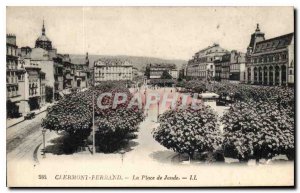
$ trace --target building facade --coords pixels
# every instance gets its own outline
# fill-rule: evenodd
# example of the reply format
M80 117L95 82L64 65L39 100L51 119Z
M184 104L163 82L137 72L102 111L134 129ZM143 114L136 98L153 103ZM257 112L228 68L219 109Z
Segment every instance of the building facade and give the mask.
M241 82L245 82L245 74L246 76L245 69L245 53L238 52L235 50L231 51L230 67L230 71L229 80L232 81Z
M258 23L255 32L251 36L250 43L247 49L246 62L246 82L251 84L268 85L294 85L294 33L291 33L269 39L265 39L264 34L260 30Z
M63 58L59 53L57 56L52 59L54 63L53 66L54 74L54 99L57 100L60 98L61 92L62 92L64 88L63 87L64 82L63 75L63 69L64 67L63 62Z
M199 52L195 53L192 59L188 61L187 70L187 78L190 79L211 79L215 77L215 67L214 62L215 60L219 60L224 54L228 53L228 51L220 47L219 44L213 44L213 45L199 51Z
M220 75L221 81L229 81L230 73L230 68L231 60L230 62L231 56L231 54L226 54L222 56L221 59L221 77Z
M233 50L229 53L225 54L221 57L217 59L214 61L215 69L215 80L218 81L229 81L244 82L245 80L245 54L240 52L235 51L237 50Z
M20 78L24 75L24 71L19 69L18 66L17 46L16 41L16 36L12 34L7 34L6 37L6 90L7 112L7 117L10 118L18 117L20 116L19 107L20 102L22 98L22 97L19 90L19 82L18 78L20 77Z
M75 83L74 87L81 90L88 87L90 83L90 79L91 77L89 67L89 62L88 53L86 53L85 62L86 63L79 64L75 64Z
M178 77L178 72L175 64L167 64L161 63L159 64L149 64L146 66L147 76L148 79L160 79L164 71L166 71L173 77L171 78L177 79Z
M62 56L63 66L63 89L70 89L74 88L75 82L75 65L72 63L70 58L69 55L66 54Z
M45 77L45 73L41 71L39 64L31 61L30 58L19 58L18 67L20 70L24 71L24 75L20 78L19 83L20 91L22 98L22 99L19 106L20 113L24 115L29 112L33 110L39 109L46 104L46 96L45 90L46 86Z
M94 66L94 79L96 86L99 82L106 81L115 81L130 80L130 82L133 78L133 67L128 61L124 61L113 59L100 59L97 61L95 61Z

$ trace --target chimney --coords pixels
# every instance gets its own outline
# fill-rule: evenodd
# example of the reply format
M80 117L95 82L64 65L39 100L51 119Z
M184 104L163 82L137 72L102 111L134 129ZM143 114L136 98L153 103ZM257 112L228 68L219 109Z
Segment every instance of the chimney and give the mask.
M6 37L6 42L12 45L15 45L16 47L16 36L13 34L7 34Z

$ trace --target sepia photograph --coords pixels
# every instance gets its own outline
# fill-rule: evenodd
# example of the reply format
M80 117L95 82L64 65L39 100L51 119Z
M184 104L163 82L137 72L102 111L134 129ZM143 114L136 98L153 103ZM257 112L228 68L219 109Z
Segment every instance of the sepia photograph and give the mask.
M291 6L241 7L146 7L56 6L6 6L6 165L7 187L16 187L295 187L295 86L296 82L295 59L295 8Z

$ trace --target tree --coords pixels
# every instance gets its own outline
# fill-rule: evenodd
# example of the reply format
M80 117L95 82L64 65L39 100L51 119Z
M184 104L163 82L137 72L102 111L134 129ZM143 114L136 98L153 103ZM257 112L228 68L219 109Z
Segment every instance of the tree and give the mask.
M11 102L11 100L7 100L6 103L7 114L7 118L15 118L20 117L19 108L16 104L16 103Z
M198 110L194 110L190 108L184 109L170 110L166 112L159 117L159 121L160 125L153 132L153 137L162 145L179 153L187 153L190 157L192 159L195 151L199 152L197 153L211 152L215 150L220 147L222 143L218 125L217 121L217 117L210 107L203 106Z
M135 137L134 132L138 131L138 125L144 118L142 111L138 109L119 108L115 112L111 113L109 117L98 117L96 123L97 121L97 131L96 135L97 143L96 145L98 146L100 151L108 153L114 152L118 149L129 140Z
M149 79L150 77L150 67L148 66L146 66L144 75Z
M46 94L45 98L46 102L51 103L52 103L53 99L53 87L47 86L45 88L45 96Z
M276 155L283 154L290 155L291 152L294 152L294 118L290 116L290 109L285 109L276 104L263 101L252 101L248 102L236 102L222 118L222 121L224 125L224 136L223 147L225 156L235 158L241 161L246 161L250 159L256 159L257 163L261 158L270 159Z
M169 74L167 70L164 70L161 76L161 79L173 79L173 77Z
M113 145L113 143L118 143L125 139L129 139L132 133L136 131L138 123L144 119L142 110L137 109L137 107L130 109L126 108L132 97L131 93L130 93L124 82L119 82L110 81L102 83L83 92L73 93L58 101L58 103L49 108L46 116L42 123L42 127L50 130L67 132L70 136L78 142L73 144L83 144L82 141L88 138L92 130L93 102L93 94L95 95L94 100L94 104L97 104L97 97L102 93L111 92L113 97L109 98L105 98L102 102L103 105L112 105L113 99L116 93L125 93L128 97L125 104L119 104L116 109L109 108L107 109L102 109L96 105L95 110L96 127L98 128L96 142L100 149L106 152L110 152L114 150L117 145Z

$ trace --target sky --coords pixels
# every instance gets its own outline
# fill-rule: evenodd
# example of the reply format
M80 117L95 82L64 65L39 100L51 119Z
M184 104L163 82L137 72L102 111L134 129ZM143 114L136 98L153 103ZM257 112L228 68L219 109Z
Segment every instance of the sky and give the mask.
M7 7L6 12L6 32L15 34L17 38L17 44L19 47L26 46L34 47L35 41L41 33L43 18L45 23L47 37L52 41L52 45L58 50L58 53L81 54L90 53L88 54L112 55L148 56L169 59L179 59L188 60L198 51L217 42L222 47L229 50L236 50L245 52L250 40L250 36L255 30L257 22L259 23L261 31L265 33L265 38L270 38L289 33L294 31L294 11L292 7Z

